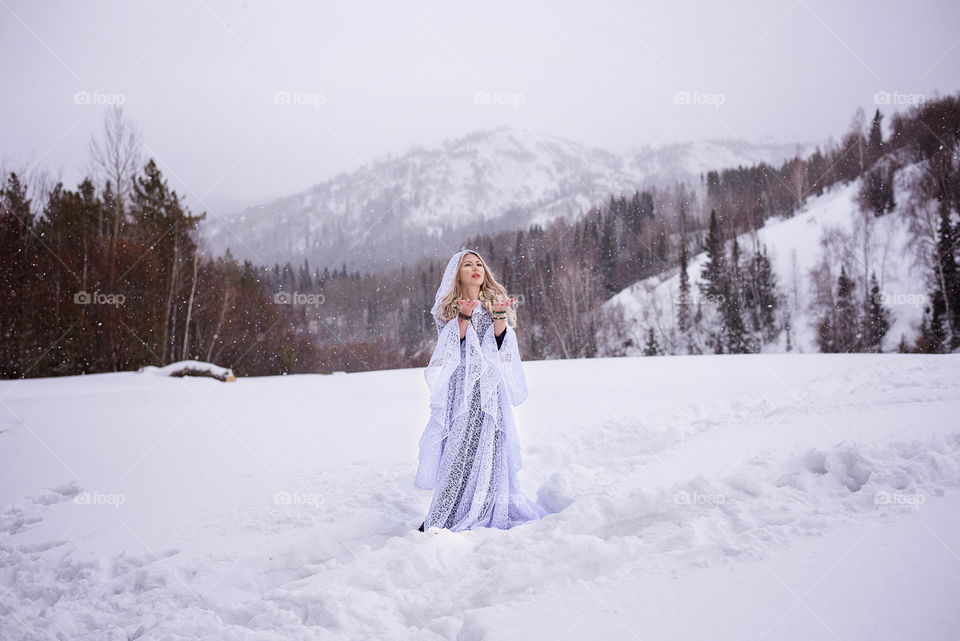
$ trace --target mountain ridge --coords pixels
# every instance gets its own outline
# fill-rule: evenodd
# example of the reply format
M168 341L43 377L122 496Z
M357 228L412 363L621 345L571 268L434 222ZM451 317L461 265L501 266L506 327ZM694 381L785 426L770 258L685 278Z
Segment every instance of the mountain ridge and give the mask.
M229 248L235 256L266 265L307 260L312 265L378 271L396 266L396 261L416 258L432 252L442 253L471 234L523 228L565 217L572 220L611 196L677 181L697 183L702 172L761 161L776 164L799 153L811 152L814 144L778 142L758 143L732 139L673 143L660 147L635 147L619 153L529 129L504 126L477 129L433 146L413 145L401 154L387 154L349 171L343 171L300 192L248 207L238 213L211 220L204 236L217 254Z

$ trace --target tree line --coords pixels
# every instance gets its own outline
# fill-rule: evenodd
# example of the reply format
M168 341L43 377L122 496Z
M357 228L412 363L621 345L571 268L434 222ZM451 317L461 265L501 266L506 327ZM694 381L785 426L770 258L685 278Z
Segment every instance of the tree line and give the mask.
M199 231L206 214L193 215L153 161L141 162L132 127L117 109L107 119L103 141L90 144L96 172L72 191L58 184L29 196L26 183L16 171L5 175L0 195L0 283L7 302L0 311L0 365L4 377L41 376L125 370L184 359L206 360L234 368L239 376L425 366L435 337L429 310L447 256L428 256L385 273L348 273L346 266L262 265L206 255ZM680 272L675 324L647 327L644 353L738 353L758 351L784 334L790 347L791 320L786 298L754 233L772 216L792 217L810 197L820 195L835 184L862 178L860 201L864 219L887 215L895 209L893 179L907 164L919 169L908 177L912 201L904 206L930 275L930 302L917 344L900 348L931 352L954 350L960 340L960 278L957 267L958 228L960 107L953 95L892 116L890 140L884 140L879 109L867 128L860 112L841 141L773 167L765 163L706 172L698 185L676 184L613 195L572 222L564 218L522 230L474 235L461 244L479 250L502 283L520 299L521 348L528 359L588 357L626 353L633 341L617 309L602 306L613 294L645 278ZM847 258L822 270L817 297L818 337L822 351L875 351L889 324L889 315L874 294L877 282ZM706 262L695 288L686 269L696 251L706 251ZM755 242L743 247L737 237L746 232Z

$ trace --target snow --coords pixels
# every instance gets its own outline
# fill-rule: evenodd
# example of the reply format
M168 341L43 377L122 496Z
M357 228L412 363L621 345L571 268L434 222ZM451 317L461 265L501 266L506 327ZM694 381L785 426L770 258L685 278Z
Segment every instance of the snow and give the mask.
M181 360L162 367L150 366L141 367L138 371L142 373L161 376L207 376L221 380L231 382L236 379L231 369L202 361L192 360Z
M0 382L0 639L528 639L590 638L955 639L960 625L960 361L955 355L869 354L759 354L616 358L526 362L530 399L514 410L524 449L522 488L552 511L545 519L509 530L417 531L431 494L413 487L417 440L427 419L428 397L420 369L239 379L228 386L210 378L146 376L132 372Z
M841 248L852 255L852 276L862 279L864 263L860 255L859 237L853 235L856 222L862 216L855 201L861 183L858 179L846 185L838 185L818 197L811 198L801 210L789 218L772 218L756 232L757 240L765 245L781 292L787 296L791 314L791 344L799 352L819 352L809 305L813 297L809 273L820 261L823 255L821 239L825 229L840 229L852 239L848 246ZM916 338L926 299L923 270L915 260L906 218L901 209L909 199L898 180L897 210L872 220L869 271L876 271L884 304L892 313L891 326L883 340L883 351L894 351L903 333L911 343ZM618 305L623 309L628 330L633 340L633 347L627 349L627 354L636 355L642 352L648 327L653 326L659 332L676 326L674 301L679 299L679 268L639 281L619 292L606 302L606 306ZM694 310L700 297L697 285L707 255L692 248L688 269ZM754 239L749 233L739 236L742 258L753 256ZM785 352L785 333L781 333L779 343L764 346L764 351ZM835 276L839 273L839 266L834 259Z

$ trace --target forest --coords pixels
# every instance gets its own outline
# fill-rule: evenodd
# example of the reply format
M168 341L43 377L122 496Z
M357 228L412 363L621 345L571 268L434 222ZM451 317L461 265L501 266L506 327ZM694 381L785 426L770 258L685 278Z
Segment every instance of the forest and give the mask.
M203 250L200 231L207 212L193 213L168 183L154 159L142 159L134 125L116 108L107 115L102 136L91 141L91 174L72 190L41 175L5 170L0 198L0 283L6 303L0 308L0 375L13 378L119 371L189 359L215 362L245 376L418 367L425 365L436 336L429 311L445 258L426 258L385 273L348 273L346 266L258 265ZM679 269L683 289L678 323L664 332L649 328L643 353L750 353L790 331L790 317L782 311L782 293L770 271L765 247L741 247L736 236L762 227L769 218L791 216L810 198L862 177L860 210L878 218L895 212L894 176L910 165L910 221L929 280L929 305L916 341L901 340L898 350L940 354L960 348L960 274L957 267L960 232L960 96L933 99L890 116L890 136L883 137L883 115L878 109L868 125L860 109L842 139L775 167L765 164L708 171L698 185L676 184L611 196L572 222L564 219L522 230L464 238L462 246L480 251L494 275L517 298L521 347L526 359L577 358L617 355L630 345L621 318L600 306L633 281ZM876 352L890 315L876 295L875 275L854 273L850 264L825 264L817 279L818 343L822 352ZM702 274L687 274L689 256L705 250L709 264ZM614 349L602 348L597 337L614 338Z

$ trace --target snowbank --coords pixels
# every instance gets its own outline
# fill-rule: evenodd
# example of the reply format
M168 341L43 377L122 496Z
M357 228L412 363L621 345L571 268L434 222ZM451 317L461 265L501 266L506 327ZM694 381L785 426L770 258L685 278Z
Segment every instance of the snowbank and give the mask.
M163 367L149 366L141 367L138 372L152 375L181 377L186 376L202 376L209 377L226 382L234 382L236 378L231 369L222 367L211 363L193 360L184 360L169 364Z

